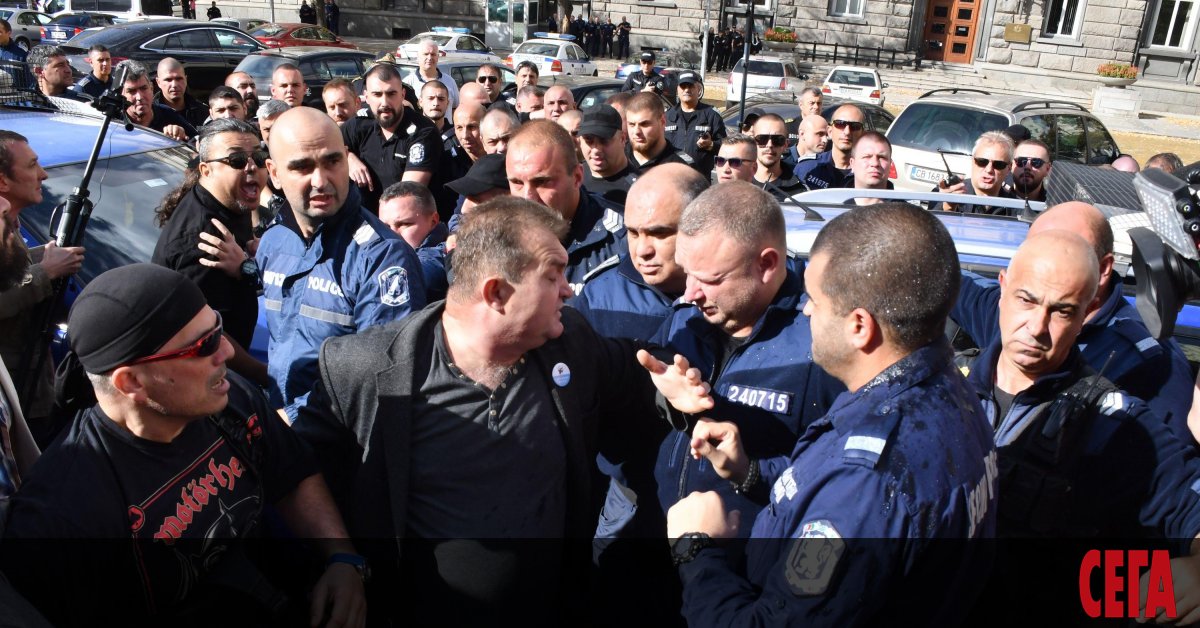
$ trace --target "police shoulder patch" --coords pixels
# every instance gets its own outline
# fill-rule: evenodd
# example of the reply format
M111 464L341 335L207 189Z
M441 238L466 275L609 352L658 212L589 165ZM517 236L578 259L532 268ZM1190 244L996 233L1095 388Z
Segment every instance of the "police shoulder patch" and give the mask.
M825 594L828 590L840 559L845 550L845 542L831 522L827 520L813 520L802 524L799 535L793 542L784 566L784 577L793 594L799 596L813 596Z
M424 146L418 143L410 147L408 156L410 165L419 165L425 160L425 153Z
M403 305L410 300L408 279L406 270L399 266L392 266L381 272L377 277L381 298L381 303L393 307Z
M694 164L695 162L693 158L685 152L681 151L678 151L677 154L685 164L690 165Z
M361 246L365 245L378 237L378 235L374 228L368 223L363 223L355 232L353 236L354 241Z

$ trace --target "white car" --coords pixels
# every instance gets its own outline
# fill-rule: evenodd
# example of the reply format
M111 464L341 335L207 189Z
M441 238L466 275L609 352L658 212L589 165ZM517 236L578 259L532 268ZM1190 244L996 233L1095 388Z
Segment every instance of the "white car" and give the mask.
M419 34L397 47L396 54L397 59L415 60L419 59L420 43L427 38L433 41L439 46L440 56L444 57L448 55L465 55L477 56L487 63L499 63L503 61L492 50L476 37L470 34L470 30L466 28L433 27L432 31Z
M576 37L569 35L538 32L535 38L526 41L518 46L505 62L511 69L525 61L530 61L537 65L541 76L554 75L575 75L598 76L598 69L589 56L575 41Z
M822 92L829 95L856 101L883 106L885 98L882 90L888 86L883 83L877 70L871 68L852 66L837 66L829 73L822 86Z
M800 73L795 63L778 56L762 55L751 55L749 59L749 66L744 66L744 60L739 58L730 74L727 85L726 98L726 105L731 106L741 101L743 68L746 67L746 96L749 97L769 92L782 91L790 91L797 96L805 87L806 75Z

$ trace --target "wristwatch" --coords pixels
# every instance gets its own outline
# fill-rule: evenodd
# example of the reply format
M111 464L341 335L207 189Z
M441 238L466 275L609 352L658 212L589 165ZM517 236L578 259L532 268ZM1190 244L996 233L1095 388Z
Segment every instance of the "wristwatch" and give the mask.
M715 544L715 540L706 533L696 532L691 532L682 535L673 541L671 549L673 561L676 566L689 562L695 558L702 549L709 547Z
M251 257L247 257L242 263L240 267L240 271L242 278L248 281L256 282L259 277L259 268L255 258Z
M357 554L345 553L335 553L328 558L326 565L327 568L336 563L342 563L350 565L358 572L364 583L366 583L370 580L371 572L369 564L366 558Z

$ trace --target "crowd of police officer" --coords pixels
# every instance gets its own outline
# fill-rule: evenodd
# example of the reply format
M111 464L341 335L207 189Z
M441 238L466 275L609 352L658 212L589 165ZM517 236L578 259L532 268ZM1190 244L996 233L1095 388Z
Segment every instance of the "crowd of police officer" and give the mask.
M94 389L95 406L75 398L62 439L39 458L13 388L0 397L3 503L13 514L10 539L99 538L116 528L78 518L89 511L129 510L136 543L107 567L114 583L139 572L145 592L163 565L142 557L143 524L156 497L183 490L175 536L245 538L244 525L262 526L266 536L327 536L312 621L392 622L656 623L706 625L1007 625L1025 618L1013 598L1079 585L1078 571L1028 573L1025 539L1157 544L1169 549L1173 607L1143 609L1152 617L1194 619L1200 560L1200 462L1189 416L1193 374L1177 342L1154 339L1121 292L1109 222L1083 202L1062 204L1039 215L1007 269L995 281L962 270L948 231L933 214L903 202L855 207L824 225L805 262L789 254L781 201L807 186L876 188L891 156L886 138L864 130L862 111L850 104L834 112L829 142L806 140L824 127L805 116L804 154L793 154L783 119L759 111L732 137L703 95L702 74L680 73L678 105L664 108L651 52L620 94L580 112L566 90L543 94L527 76L512 104L487 66L452 99L438 78L411 87L385 62L366 73L362 108L348 117L335 84L327 113L300 106L291 66L278 69L271 88L281 106L248 107L237 88L214 93L187 182L163 204L162 264L180 275L136 269L98 284L72 313L77 386ZM40 200L44 176L25 137L0 133L0 271L16 270L0 304L44 273L14 237L15 214ZM150 623L197 618L198 597L228 577L210 546L193 556L171 547L188 575L173 601L129 605L116 598L99 614ZM200 517L221 472L176 463L211 454L205 447L241 458L261 501L279 504L287 523L223 507ZM990 187L1012 167L1049 171L1043 148L996 132L981 136L972 159ZM78 586L85 578L52 583L17 550L0 563L18 589L59 622L85 621L76 608L44 606L48 588ZM270 339L265 366L247 356L244 323L230 345L222 324L244 319L251 300L230 295L261 291ZM63 482L64 442L86 453L90 472L118 480L75 513L82 479ZM1075 624L1083 617L1074 598L1045 597L1055 621ZM126 496L160 474L164 487L143 503ZM154 302L162 285L186 297ZM297 617L266 612L265 624ZM270 598L250 596L236 612Z

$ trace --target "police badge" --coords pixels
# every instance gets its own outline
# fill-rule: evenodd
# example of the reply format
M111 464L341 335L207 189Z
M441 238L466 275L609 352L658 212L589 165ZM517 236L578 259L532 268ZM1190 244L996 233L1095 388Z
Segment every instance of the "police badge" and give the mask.
M785 579L794 595L801 596L822 595L827 591L841 556L845 550L845 542L829 520L818 520L803 523L799 537L794 540L786 561L784 563Z
M415 166L421 164L425 157L425 153L423 145L419 144L416 144L409 148L409 165Z
M409 286L406 269L398 266L392 266L381 272L378 276L378 280L382 304L390 306L399 306L409 302Z

